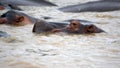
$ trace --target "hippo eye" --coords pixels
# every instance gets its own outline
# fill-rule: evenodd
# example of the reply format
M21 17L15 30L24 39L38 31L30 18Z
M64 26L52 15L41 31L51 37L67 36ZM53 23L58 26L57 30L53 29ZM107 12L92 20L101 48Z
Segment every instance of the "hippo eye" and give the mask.
M72 24L75 26L78 24L74 23Z
M16 19L16 22L20 22L20 20L18 19Z
M17 22L21 22L25 19L24 18L23 16L19 17L14 21Z

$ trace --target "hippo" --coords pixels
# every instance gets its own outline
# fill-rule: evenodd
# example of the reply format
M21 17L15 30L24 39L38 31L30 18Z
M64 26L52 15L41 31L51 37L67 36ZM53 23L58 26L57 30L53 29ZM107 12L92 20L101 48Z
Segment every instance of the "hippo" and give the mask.
M41 21L37 23L36 22L33 28L33 33L35 33L39 34L45 32L49 32L53 33L60 32L64 32L70 34L85 34L96 33L100 33L105 31L92 24L88 25L89 24L86 25L85 23L85 25L76 20L74 20L69 23L71 24L65 23L52 23L54 22L51 23L43 21Z
M5 38L10 37L10 36L7 32L1 31L0 32L0 37L4 37Z
M11 10L7 12L0 16L0 24L6 24L11 25L20 26L32 23L34 23L38 20L37 19L30 16L24 13L17 11Z
M41 21L35 23L33 28L32 32L38 34L48 32L50 32L54 29L64 28L67 24L68 25L67 23L63 23L53 22L47 22L43 20L39 20Z
M8 4L19 6L58 6L54 4L45 0L0 0L0 3L10 5Z
M11 4L6 4L0 3L0 10L9 9L18 10L20 11L23 10L19 7L15 5Z
M82 4L72 5L60 8L59 9L60 11L67 12L79 13L80 12L106 12L111 11L120 10L120 1L94 1L85 3Z

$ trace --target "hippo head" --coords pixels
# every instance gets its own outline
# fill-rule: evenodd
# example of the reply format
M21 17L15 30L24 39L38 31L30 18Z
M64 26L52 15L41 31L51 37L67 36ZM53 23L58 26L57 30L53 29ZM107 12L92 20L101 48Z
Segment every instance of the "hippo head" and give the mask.
M30 21L29 17L25 16L25 14L23 13L18 12L14 11L9 11L4 14L2 16L1 14L0 21L1 24L6 24L18 26L25 25L32 22Z
M105 32L103 30L92 24L88 25L81 24L79 21L75 20L71 21L69 25L67 27L67 32L70 33L84 34L94 33L98 33Z

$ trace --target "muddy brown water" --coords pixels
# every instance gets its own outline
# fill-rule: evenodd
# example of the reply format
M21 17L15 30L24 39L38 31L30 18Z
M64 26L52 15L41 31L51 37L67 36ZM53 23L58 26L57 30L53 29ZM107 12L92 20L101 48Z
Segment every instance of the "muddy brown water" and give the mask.
M7 38L0 38L0 67L5 68L120 68L120 11L104 12L99 13L97 12L91 13L93 12L73 13L64 13L57 10L56 9L57 7L25 7L21 6L21 8L25 10L24 12L28 14L37 18L41 18L43 16L50 16L54 18L46 21L60 21L70 19L81 19L95 22L97 22L92 24L94 24L100 28L106 31L105 33L94 34L88 35L69 35L61 33L52 34L48 35L43 34L37 35L32 33L33 24L28 25L19 27L15 27L6 25L0 25L0 30L5 31L10 34L11 34L11 37ZM60 7L69 4L74 4L79 3L79 0L75 0L74 2L67 0L57 0L59 1L50 0L59 5L59 8ZM87 0L81 0L81 2L87 2ZM2 13L4 11L1 11L1 15Z

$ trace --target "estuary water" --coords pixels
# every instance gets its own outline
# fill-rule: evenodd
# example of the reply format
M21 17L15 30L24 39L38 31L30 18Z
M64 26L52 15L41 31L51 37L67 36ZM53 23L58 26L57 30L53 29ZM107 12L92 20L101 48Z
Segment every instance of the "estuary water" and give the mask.
M4 25L0 25L0 30L4 31L11 35L11 37L5 38L0 38L0 68L120 68L120 11L104 12L91 12L71 13L67 13L61 12L57 9L60 7L79 3L83 3L89 1L94 1L92 0L73 0L75 1L69 0L48 0L58 5L58 7L45 7L19 6L24 10L23 12L33 17L42 19L43 16L49 16L53 18L45 21L49 21L60 22L64 20L74 19L78 19L85 20L93 22L93 24L102 29L106 32L103 33L86 35L79 34L81 35L70 35L62 33L50 34L39 34L37 35L32 33L33 24L31 24L24 26L17 27L13 26ZM0 11L0 14L4 13L4 11Z

